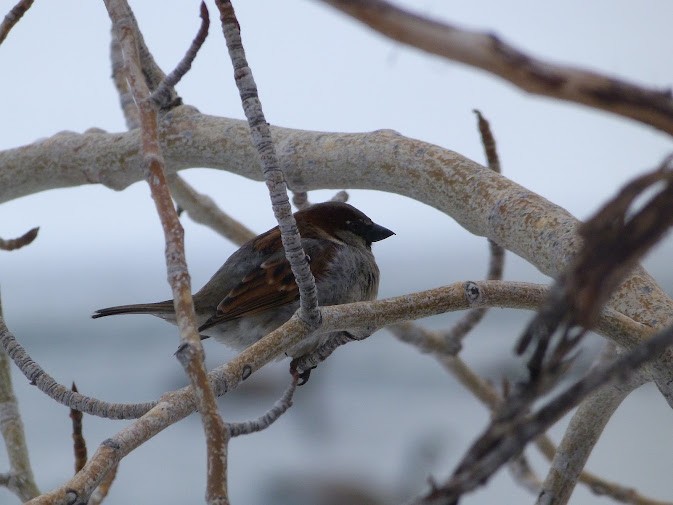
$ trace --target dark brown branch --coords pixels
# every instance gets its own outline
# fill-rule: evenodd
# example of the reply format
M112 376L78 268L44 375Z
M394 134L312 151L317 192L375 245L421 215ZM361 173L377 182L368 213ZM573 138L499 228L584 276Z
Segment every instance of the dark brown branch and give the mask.
M564 415L587 397L591 392L608 383L624 384L633 376L642 365L656 358L673 343L673 325L665 329L620 357L607 367L593 370L584 378L561 393L529 417L522 413L516 418L501 419L496 418L484 433L472 446L452 476L444 485L436 487L419 502L426 504L456 504L460 496L483 484L505 463L522 452L527 443L543 433Z
M11 30L32 5L34 0L20 0L9 12L5 17L0 25L0 45L3 42Z
M35 227L30 230L21 236L15 239L11 239L7 240L0 238L0 250L4 250L9 251L13 250L18 249L27 245L34 241L38 234L39 227Z
M552 287L548 300L521 336L516 350L520 354L524 352L535 342L535 348L527 366L533 376L542 373L552 335L562 325L560 345L572 347L585 330L572 330L576 327L591 329L608 298L648 250L660 239L673 223L673 169L670 165L673 158L667 158L659 169L638 177L628 184L587 222L580 226L578 231L585 243L567 270ZM639 209L632 209L635 200L647 190L655 192Z
M670 90L658 90L648 89L629 82L579 68L552 64L528 55L491 33L482 33L465 30L406 11L383 0L322 0L357 19L371 28L393 39L431 53L481 69L503 78L527 92L585 105L633 119L673 135L673 102Z
M82 412L75 409L70 409L70 417L72 421L72 427L73 431L72 435L73 441L73 447L75 459L75 473L79 472L84 466L87 460L87 449L86 442L83 436L82 425L82 420L83 416ZM79 391L73 381L71 389L74 393Z

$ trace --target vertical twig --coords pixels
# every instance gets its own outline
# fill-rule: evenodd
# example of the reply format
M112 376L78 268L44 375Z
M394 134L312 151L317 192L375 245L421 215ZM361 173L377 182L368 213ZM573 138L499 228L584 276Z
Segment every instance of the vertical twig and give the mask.
M166 242L166 256L168 279L172 289L177 322L182 342L176 355L186 371L195 390L205 432L208 452L207 463L207 483L206 498L208 503L228 503L226 477L228 433L218 413L214 393L208 380L203 360L203 350L195 321L195 314L191 294L190 279L184 253L184 232L174 207L166 179L164 168L164 162L159 143L157 111L141 68L134 21L129 7L125 0L106 0L106 6L122 51L125 75L136 104L138 105L141 130L141 150L147 169L146 177L161 220Z
M72 432L74 456L75 456L75 473L79 472L84 466L87 460L87 449L86 442L83 436L83 426L82 422L83 412L70 408L70 416L72 423L73 432ZM74 393L79 391L73 381L71 389Z
M317 293L315 282L302 247L299 234L287 194L287 186L282 172L271 136L269 126L265 119L251 70L247 62L240 34L240 28L231 2L223 0L216 0L220 14L223 31L234 70L235 81L239 90L245 115L249 124L252 140L259 153L265 179L270 195L273 211L278 223L286 256L291 266L300 294L300 304L299 317L311 327L316 327L320 320Z
M7 487L23 501L27 501L40 494L34 479L24 432L23 424L19 413L17 401L13 389L8 356L4 349L0 348L0 431L4 440L10 466L10 470L6 483ZM4 326L1 301L0 302L0 325Z

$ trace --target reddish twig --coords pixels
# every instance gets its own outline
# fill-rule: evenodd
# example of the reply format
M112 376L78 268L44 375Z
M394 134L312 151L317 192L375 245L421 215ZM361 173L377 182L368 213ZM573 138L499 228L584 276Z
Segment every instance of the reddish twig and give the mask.
M196 325L194 308L191 295L191 284L184 253L184 232L174 207L165 174L163 157L160 149L156 106L150 97L150 92L141 68L137 32L130 8L124 0L106 0L106 6L113 24L114 33L118 37L124 59L124 72L135 101L138 106L141 132L141 149L147 172L147 179L162 225L165 237L168 279L172 289L177 320L181 338L181 344L176 355L188 374L191 383L197 392L198 407L203 423L208 451L207 486L206 496L209 503L227 503L226 474L228 433L218 412L213 390L208 380L203 360L203 351Z
M0 45L3 42L11 30L32 5L34 0L20 0L9 12L5 17L0 25Z
M153 92L151 98L161 110L171 106L172 95L173 89L185 74L190 70L191 66L206 38L208 33L210 22L208 10L203 0L200 5L200 15L202 22L196 36L186 54L173 71L169 75L165 77Z
M87 449L86 442L83 436L82 427L82 421L83 415L81 411L70 408L70 417L72 421L72 426L73 430L72 435L75 460L75 474L83 468L87 461ZM74 393L79 391L73 381L71 389Z
M0 250L4 250L9 251L13 250L18 249L27 245L34 241L38 234L39 227L35 227L30 230L21 236L15 239L11 239L7 240L0 238Z

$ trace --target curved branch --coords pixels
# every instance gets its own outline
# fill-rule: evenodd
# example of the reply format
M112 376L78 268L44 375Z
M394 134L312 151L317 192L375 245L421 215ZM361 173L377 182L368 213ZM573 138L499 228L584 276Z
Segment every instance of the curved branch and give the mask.
M272 133L288 185L294 190L324 189L348 186L355 189L375 189L401 194L425 203L449 215L471 233L489 238L525 259L549 276L556 277L567 265L580 245L576 230L579 222L565 210L504 177L452 151L388 131L353 134L311 132L274 127ZM95 183L121 189L143 178L142 160L138 150L139 132L135 130L127 133L63 133L33 144L0 152L0 202L47 189ZM180 106L165 114L160 124L162 149L169 172L192 167L208 167L226 170L254 180L261 180L257 154L251 142L246 122L200 114L192 107ZM664 326L673 312L673 302L642 268L636 268L612 297L610 306L635 320L655 328ZM659 386L673 395L673 377L673 356L666 352Z
M462 29L408 12L383 0L323 0L324 2L353 17L375 30L393 39L428 52L484 70L500 77L527 92L582 104L636 120L673 135L673 101L670 89L662 91L645 88L629 82L575 67L556 65L530 56L491 33L482 33Z

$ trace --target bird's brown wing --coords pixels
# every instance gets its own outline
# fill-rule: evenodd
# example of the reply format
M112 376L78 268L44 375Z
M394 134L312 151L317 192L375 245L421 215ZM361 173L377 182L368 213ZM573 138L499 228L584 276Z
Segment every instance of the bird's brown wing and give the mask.
M221 323L245 316L254 315L275 308L290 304L299 298L299 291L289 263L282 253L266 260L247 274L225 297L217 306L215 314L204 323L199 329L201 331ZM335 244L319 244L317 240L310 239L301 241L305 251L309 258L310 267L316 279L322 278L336 250Z

